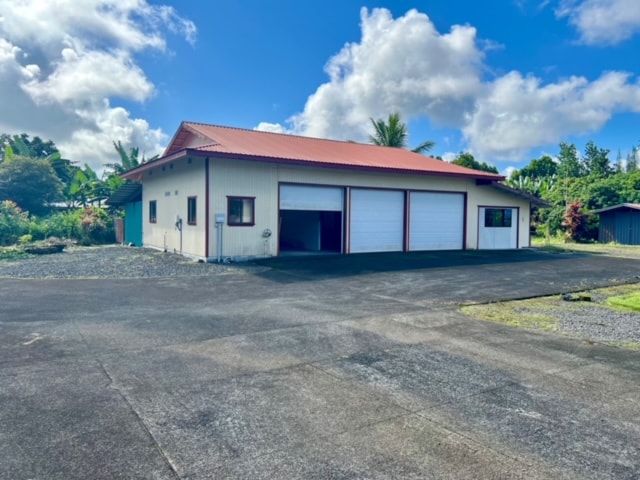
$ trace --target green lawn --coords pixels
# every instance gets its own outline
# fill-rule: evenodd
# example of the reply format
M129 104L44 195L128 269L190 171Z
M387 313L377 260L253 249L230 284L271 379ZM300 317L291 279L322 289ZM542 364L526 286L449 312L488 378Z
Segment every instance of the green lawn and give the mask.
M640 290L629 294L611 297L608 298L606 302L609 305L619 308L636 311L640 311Z

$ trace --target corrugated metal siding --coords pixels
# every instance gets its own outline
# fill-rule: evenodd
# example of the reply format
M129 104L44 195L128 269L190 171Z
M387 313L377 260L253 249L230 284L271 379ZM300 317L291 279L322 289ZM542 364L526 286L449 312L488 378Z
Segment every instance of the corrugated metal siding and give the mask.
M479 228L483 219L479 218L479 207L485 206L498 207L502 206L513 207L519 207L518 224L518 249L530 246L530 206L527 200L487 187L480 186L470 190L468 194L467 233L467 248L478 248L478 240Z
M367 187L417 191L422 190L444 192L467 192L466 248L477 249L478 221L478 207L485 205L520 206L518 247L529 246L529 205L527 201L488 187L476 186L474 180L448 177L432 177L402 174L393 174L310 167L296 167L241 160L233 160L212 158L210 171L211 187L210 212L212 219L217 212L227 214L227 196L246 196L255 197L255 225L241 227L224 225L223 257L247 257L267 255L277 255L279 224L278 188L280 183L350 187ZM216 229L211 223L209 256L216 257ZM274 233L266 243L261 233L268 228Z
M616 241L615 227L615 211L610 213L606 213L600 214L600 219L598 240L602 243L608 243Z
M204 159L198 158L189 163L187 158L153 169L152 174L146 171L143 185L142 216L143 237L144 245L156 248L165 249L171 252L180 250L180 232L175 228L176 214L182 218L182 250L184 254L200 257L205 257L205 190ZM189 196L197 196L197 212L196 225L187 225L187 200ZM155 200L157 207L157 223L150 223L148 209L150 200Z
M622 209L615 212L615 233L617 243L633 245L640 244L640 235L638 231L640 226L640 213L626 209Z
M223 258L266 256L273 256L277 254L278 210L278 194L277 165L237 160L211 159L210 175L211 179L211 200L210 210L212 218L217 214L227 214L227 196L255 197L254 214L255 224L251 226L229 226L226 222L223 226L222 254ZM210 238L210 255L214 258L217 254L217 235L215 224L212 222ZM264 229L269 229L273 234L268 240L263 237Z
M600 218L598 240L604 243L615 242L620 244L633 245L640 245L640 212L635 210L624 208L601 213Z

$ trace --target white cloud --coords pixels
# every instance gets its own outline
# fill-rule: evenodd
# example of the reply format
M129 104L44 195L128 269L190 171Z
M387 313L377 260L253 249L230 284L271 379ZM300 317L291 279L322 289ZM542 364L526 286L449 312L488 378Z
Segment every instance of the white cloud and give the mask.
M465 148L471 150L479 160L490 162L500 159L515 161L525 160L530 149L559 142L569 134L597 132L617 112L640 112L640 84L625 72L608 72L593 81L583 77L572 77L545 84L539 78L514 71L491 79L486 78L490 69L484 62L484 51L478 44L493 45L477 39L473 26L453 26L449 33L439 33L428 16L413 10L395 20L386 9L361 10L362 37L359 42L347 44L325 66L330 81L321 85L308 99L303 111L289 119L293 132L311 136L367 141L371 128L369 118L385 118L390 112L399 111L404 121L426 116L432 123L460 129L466 142Z
M555 13L559 18L567 17L569 21L578 31L582 42L592 45L615 45L630 38L640 31L640 2L636 0L586 0L582 1L572 0L563 0Z
M131 118L127 110L112 104L115 98L143 103L154 95L154 85L137 63L136 55L146 50L166 51L166 32L177 33L190 42L195 41L196 28L192 21L181 18L172 7L151 5L145 0L120 0L116 2L105 0L58 0L54 2L0 0L0 96L3 100L3 111L13 113L0 119L0 132L9 133L25 132L55 141L64 156L81 163L88 163L99 171L103 164L114 160L113 140L121 140L126 147L137 146L149 156L161 152L166 136L160 129L152 129L144 119Z
M470 112L463 132L472 147L479 152L502 159L523 158L529 150L535 147L555 143L569 134L594 132L601 128L619 110L640 111L640 85L627 83L630 75L618 72L607 73L591 83L583 77L575 77L556 83L542 85L540 79L533 77L523 77L519 72L511 72L487 85L485 93L477 99L475 111Z
M458 155L458 153L454 152L445 152L442 156L442 158L444 161L451 162L456 159L456 158Z
M260 122L258 126L254 128L254 130L267 132L274 133L291 133L279 123Z
M439 34L428 16L413 10L395 20L387 9L361 10L362 40L358 43L348 44L328 62L325 69L331 80L322 85L309 97L303 112L291 118L295 131L314 136L360 140L367 139L371 117L382 117L395 110L401 111L407 117L426 115L437 123L450 125L459 123L481 86L479 77L484 53L476 46L476 30L469 26L454 26L448 34Z
M511 177L511 176L514 172L520 170L516 167L512 166L508 166L501 174L505 176L507 179Z

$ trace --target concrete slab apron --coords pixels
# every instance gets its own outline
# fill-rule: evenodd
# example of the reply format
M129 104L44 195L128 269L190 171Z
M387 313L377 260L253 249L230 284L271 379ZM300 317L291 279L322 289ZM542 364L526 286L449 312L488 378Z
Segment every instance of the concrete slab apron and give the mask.
M16 300L2 305L0 348L5 355L0 372L0 459L0 478L434 478L637 478L640 437L637 377L640 355L543 335L517 331L462 317L450 305L486 290L491 298L497 270L414 270L317 280L303 277L284 284L279 274L228 278L66 282L0 282L0 292L29 301L30 314ZM575 267L575 276L562 284L583 284L596 267L605 279L622 278L617 264L573 262L564 263L563 271ZM537 272L533 263L500 294L516 294L529 277L552 278L552 268L543 263ZM30 341L33 331L47 336L47 342ZM37 301L40 292L47 292L48 306Z

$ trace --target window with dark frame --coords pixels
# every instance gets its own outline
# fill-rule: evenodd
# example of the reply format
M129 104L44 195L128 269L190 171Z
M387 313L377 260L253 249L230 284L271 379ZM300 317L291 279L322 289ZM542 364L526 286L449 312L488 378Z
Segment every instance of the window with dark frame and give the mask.
M255 223L255 197L233 197L229 196L228 198L227 224L230 226L253 226Z
M149 222L152 223L156 223L157 221L157 201L153 200L149 201Z
M187 223L190 225L196 225L197 221L197 197L193 196L187 198L188 205L187 206Z
M484 226L492 228L510 228L512 225L512 209L508 208L507 209L501 208L486 208L485 213Z

